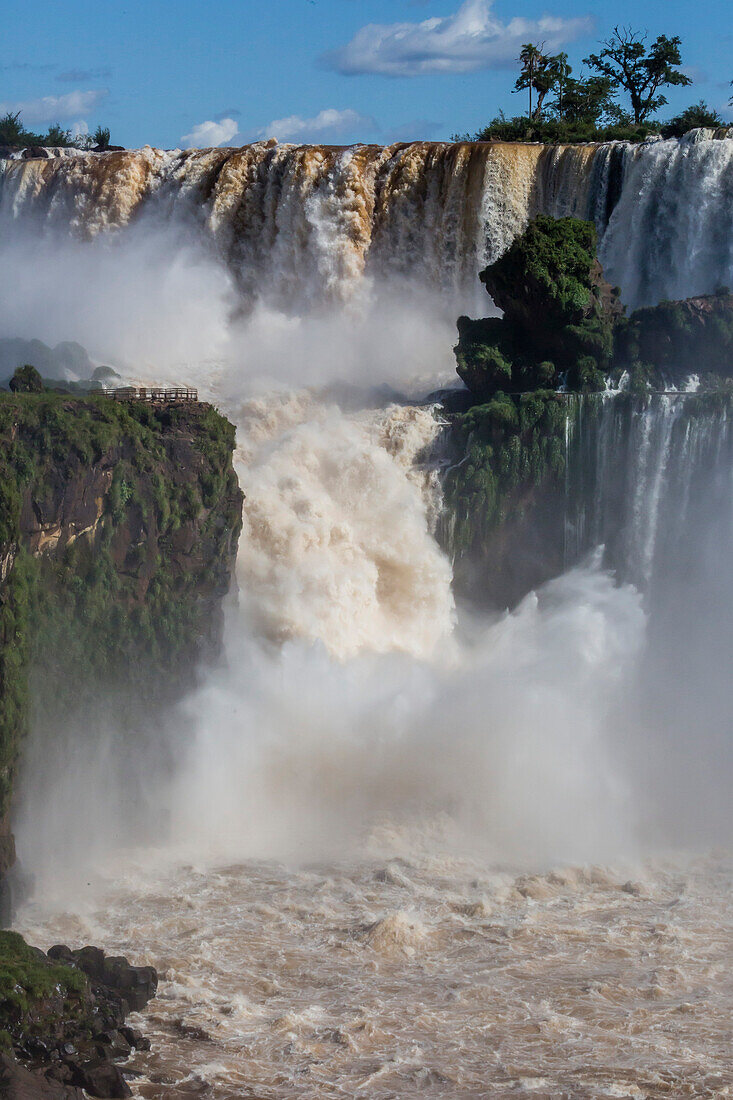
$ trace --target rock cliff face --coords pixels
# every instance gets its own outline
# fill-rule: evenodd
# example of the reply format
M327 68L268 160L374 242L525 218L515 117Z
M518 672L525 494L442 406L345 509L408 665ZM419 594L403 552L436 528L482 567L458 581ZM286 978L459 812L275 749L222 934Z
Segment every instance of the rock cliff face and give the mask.
M130 1011L140 1011L156 993L158 978L153 966L132 966L124 956L107 957L100 949L88 946L72 952L66 945L55 945L47 954L26 944L16 932L0 932L0 1095L23 1100L48 1100L81 1099L85 1095L103 1098L128 1097L132 1094L117 1063L129 1056L132 1048L149 1049L149 1041L137 1030L124 1024Z
M459 340L456 350L458 374L478 400L486 401L498 392L520 392L560 386L572 390L600 390L612 359L614 325L623 312L616 290L606 282L596 255L597 237L594 225L574 218L555 219L541 216L534 220L503 256L479 274L494 303L503 311L503 316L473 320L463 317L458 320Z
M124 709L164 704L189 681L202 656L216 649L221 631L221 603L230 586L241 520L241 494L231 463L235 429L210 406L199 404L152 407L139 403L116 403L104 397L73 398L55 394L0 395L0 877L15 859L9 821L13 784L21 745L31 719L53 726L84 707L91 714L102 689L106 708L115 698Z
M715 293L677 301L664 301L655 306L636 310L619 328L616 339L616 358L618 366L633 372L641 369L644 378L658 388L678 386L691 374L699 375L705 385L733 377L733 294L724 286Z

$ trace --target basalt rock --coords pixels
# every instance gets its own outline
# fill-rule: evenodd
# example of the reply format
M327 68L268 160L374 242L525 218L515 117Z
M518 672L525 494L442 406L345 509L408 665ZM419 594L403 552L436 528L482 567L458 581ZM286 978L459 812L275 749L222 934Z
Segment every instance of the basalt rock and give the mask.
M486 401L499 391L514 393L543 388L557 388L562 381L569 390L602 389L604 373L612 361L614 327L623 312L617 290L606 282L596 255L597 236L593 224L572 218L555 219L542 216L530 223L526 230L497 261L481 272L480 279L504 316L474 320L462 316L458 322L459 342L455 349L458 373L478 401Z
M725 287L714 293L677 301L664 301L655 306L637 310L618 328L615 357L617 368L632 372L645 371L647 379L656 390L680 385L691 374L719 379L733 378L733 294Z
M38 1072L33 1072L15 1062L9 1055L0 1055L0 1096L7 1100L85 1100L85 1095L81 1088L65 1084Z
M0 933L0 981L6 993L0 1008L0 1031L11 1046L13 1058L5 1057L1 1067L6 1076L8 1095L53 1100L81 1096L80 1089L90 1096L104 1098L128 1097L131 1093L117 1062L128 1058L133 1049L149 1049L149 1043L139 1031L124 1024L127 1013L142 1010L157 990L157 974L154 968L133 966L122 956L107 956L99 948L87 947L74 951L63 945L54 946L46 955L29 946L15 933Z

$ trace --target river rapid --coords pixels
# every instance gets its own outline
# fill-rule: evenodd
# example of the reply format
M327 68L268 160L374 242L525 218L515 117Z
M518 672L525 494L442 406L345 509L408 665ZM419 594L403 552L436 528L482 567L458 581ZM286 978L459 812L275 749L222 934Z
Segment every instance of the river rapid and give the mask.
M608 571L598 550L507 613L488 614L454 606L450 563L432 537L439 505L440 420L432 406L397 405L346 412L307 393L280 394L239 404L239 474L247 495L237 571L239 593L228 608L224 658L158 735L171 744L176 767L161 774L141 749L139 791L130 822L129 750L101 731L60 731L55 749L31 743L26 774L34 798L18 829L19 845L37 878L36 894L16 924L32 943L95 943L160 969L160 993L138 1020L154 1046L128 1063L134 1094L146 1098L213 1097L719 1097L731 1092L731 863L718 844L728 824L726 759L712 734L726 697L718 675L693 714L711 723L702 772L689 745L690 720L663 717L655 692L674 693L664 646L654 642L652 596ZM668 486L658 464L632 450L630 472L648 516L640 528L645 562L662 516L690 492L678 469ZM146 800L155 805L156 825L140 848L139 825ZM711 444L730 471L719 424ZM722 640L711 625L700 654ZM688 583L699 595L708 589L690 573Z
M450 558L437 542L444 424L427 395L452 377L456 314L479 311L476 275L538 211L594 218L605 266L632 305L712 289L731 274L733 140L700 133L683 142L567 148L429 145L340 150L259 145L236 151L138 152L4 164L0 185L5 282L0 300L1 334L77 341L132 381L193 383L236 422L244 523L222 657L162 726L123 740L113 712L104 727L59 729L52 745L30 737L23 768L16 842L36 887L15 926L37 945L94 943L160 969L159 994L137 1021L154 1045L128 1062L133 1093L145 1098L498 1097L723 1097L733 1095L731 877L733 438L726 411L692 427L667 397L623 423L609 403L594 435L569 432L569 491L593 468L596 487L567 510L574 551L566 571L512 608L488 612L455 599Z

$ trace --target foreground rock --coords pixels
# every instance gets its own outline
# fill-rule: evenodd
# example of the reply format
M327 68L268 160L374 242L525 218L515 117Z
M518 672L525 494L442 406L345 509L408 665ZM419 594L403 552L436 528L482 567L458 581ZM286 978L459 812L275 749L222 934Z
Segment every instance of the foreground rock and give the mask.
M641 379L658 389L681 386L691 374L699 376L701 383L708 386L714 381L733 378L733 294L723 286L714 293L677 301L663 301L656 306L639 309L618 327L616 339L616 361L620 368L641 374Z
M158 978L154 967L132 965L123 956L107 956L99 948L87 947L74 951L63 945L55 946L46 954L26 944L17 933L4 932L0 934L0 1038L7 1050L0 1063L0 1096L18 1100L60 1100L89 1096L103 1098L122 1098L132 1095L118 1063L128 1057L134 1049L149 1049L149 1043L139 1031L124 1024L130 1011L139 1011L155 996Z

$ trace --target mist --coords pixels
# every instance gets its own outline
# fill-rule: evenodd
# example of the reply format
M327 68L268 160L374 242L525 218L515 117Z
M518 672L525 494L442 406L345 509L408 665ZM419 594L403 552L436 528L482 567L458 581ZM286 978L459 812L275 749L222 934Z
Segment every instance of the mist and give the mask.
M96 361L112 364L129 380L194 384L238 425L237 471L246 496L235 593L228 607L223 660L159 727L120 730L114 717L57 730L52 746L34 729L22 768L17 833L20 856L44 897L69 896L127 852L145 850L162 864L195 858L206 862L269 857L298 861L436 844L526 866L599 860L730 841L731 693L726 667L733 596L726 563L732 544L730 494L698 486L685 540L649 581L604 556L602 548L511 610L485 615L454 607L450 562L433 537L440 504L440 426L424 397L454 377L453 345L457 312L477 312L474 289L462 298L368 273L350 300L283 307L281 288L243 297L236 270L190 225L150 218L86 242L20 225L3 240L0 335L81 342ZM630 494L650 531L652 498ZM671 510L684 505L660 474Z
M652 584L634 586L605 563L603 547L508 611L487 614L454 607L450 563L433 538L440 484L430 454L441 432L430 407L401 406L346 412L301 390L240 401L237 467L246 496L237 570L238 591L228 602L223 659L156 729L115 730L114 721L59 730L52 746L35 730L24 767L17 843L44 899L69 899L128 856L164 867L192 860L202 866L273 857L290 863L445 851L526 868L625 860L731 842L731 689L726 670L733 592L723 567L733 533L723 451L718 474L691 488L671 481L643 531L654 539ZM674 539L666 522L691 494L694 504Z

